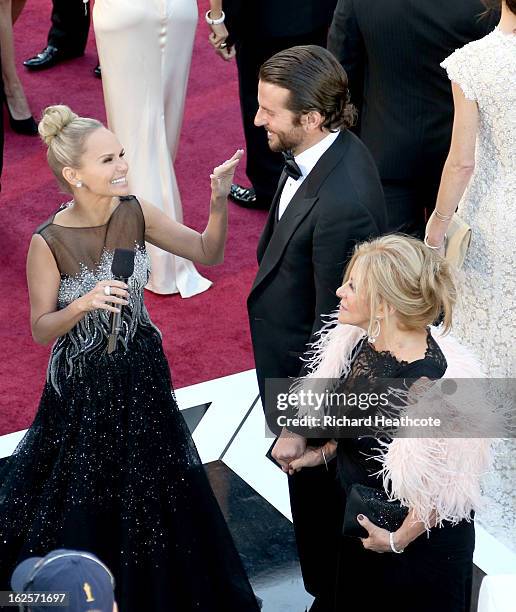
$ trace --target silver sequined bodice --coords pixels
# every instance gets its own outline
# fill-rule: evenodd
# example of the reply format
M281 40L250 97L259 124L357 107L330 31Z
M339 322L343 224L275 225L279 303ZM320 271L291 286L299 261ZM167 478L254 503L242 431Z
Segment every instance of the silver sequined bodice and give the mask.
M59 393L59 374L64 372L67 378L72 375L74 369L82 367L91 356L105 352L110 328L108 311L99 309L88 313L66 334L58 339L54 345L48 366L48 380ZM129 305L124 307L122 315L122 330L118 338L119 350L128 350L128 346L140 327L155 327L151 321L144 303L143 294L150 270L150 261L145 249L135 245L135 262L134 273L128 282L129 288ZM78 298L92 290L99 281L112 278L111 267L114 252L104 250L99 265L93 270L85 266L81 266L81 272L73 276L64 276L61 281L58 296L58 305L60 309L65 307Z
M139 201L133 196L122 198L105 225L94 227L66 227L55 223L56 213L37 230L47 243L52 252L61 275L61 280L57 298L58 309L64 309L75 300L92 290L99 281L112 278L111 267L115 248L135 249L135 270L129 281L129 303L122 311L122 329L119 335L116 353L120 354L129 350L131 342L140 330L157 331L151 322L143 301L143 294L150 272L150 262L145 246L145 223ZM88 313L67 333L57 339L51 354L48 371L48 380L59 394L62 384L76 373L80 375L89 360L101 358L106 353L109 330L109 312L101 309Z

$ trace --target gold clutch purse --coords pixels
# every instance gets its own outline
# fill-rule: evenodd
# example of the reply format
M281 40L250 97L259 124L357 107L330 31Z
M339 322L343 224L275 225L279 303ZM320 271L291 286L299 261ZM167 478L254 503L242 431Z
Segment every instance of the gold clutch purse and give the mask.
M447 232L445 244L445 259L457 268L461 268L464 262L471 240L471 227L466 223L462 219L456 212L451 219Z

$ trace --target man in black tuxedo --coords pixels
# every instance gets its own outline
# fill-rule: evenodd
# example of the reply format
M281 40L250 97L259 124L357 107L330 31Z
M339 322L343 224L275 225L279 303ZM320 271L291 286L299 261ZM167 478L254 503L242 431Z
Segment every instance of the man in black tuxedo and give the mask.
M279 51L293 46L309 44L326 46L327 34L337 0L223 0L223 9L226 15L226 23L229 33L228 45L235 45L239 84L239 93L246 145L247 162L246 173L252 185L251 189L234 185L229 196L237 203L246 207L269 209L280 177L282 166L281 155L270 150L263 130L254 125L254 117L258 109L257 98L258 73L263 62Z
M443 167L450 146L453 117L453 102L450 83L440 63L457 48L486 34L495 25L478 17L486 9L481 0L338 0L328 40L328 48L338 59L348 74L352 101L359 111L358 134L371 152L378 166L386 198L389 230L407 232L423 238L427 210L433 211Z
M380 181L373 159L363 144L348 130L354 118L354 110L348 103L347 78L341 66L329 52L318 46L303 46L285 50L272 57L261 67L258 94L259 108L254 122L266 132L269 147L276 152L290 151L258 247L259 269L248 299L248 309L256 368L262 404L266 406L266 379L299 376L302 364L300 357L323 325L323 316L334 311L338 302L335 292L341 283L345 266L356 244L384 232L386 224L386 210ZM313 612L330 610L339 533L338 514L340 504L333 471L323 468L304 470L289 477L291 504L300 561L306 589L317 598L312 608ZM307 440L280 428L268 419L269 428L279 437L272 454L286 472L290 462L303 454Z
M51 19L52 24L48 36L47 46L37 55L24 61L24 65L30 70L42 70L53 66L63 60L81 56L84 54L88 36L90 21L90 4L79 0L51 0L53 5Z

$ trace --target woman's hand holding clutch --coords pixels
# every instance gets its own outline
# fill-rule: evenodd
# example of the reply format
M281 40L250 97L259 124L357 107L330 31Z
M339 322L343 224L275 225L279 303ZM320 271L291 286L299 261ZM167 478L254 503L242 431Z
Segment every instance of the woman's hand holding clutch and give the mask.
M402 525L395 531L391 533L386 529L380 527L371 522L367 517L362 514L357 515L357 521L368 533L368 538L360 538L365 549L380 553L386 552L401 553L414 540L427 531L424 524L416 519L412 509L407 515ZM435 512L432 512L430 523L432 527L435 526Z
M390 539L389 531L374 524L364 515L358 515L357 520L362 527L368 531L368 538L360 538L365 549L380 553L391 552ZM402 550L400 545L399 551ZM396 539L396 532L394 535Z
M426 226L424 243L430 248L438 251L443 257L445 253L445 248L446 230L449 223L449 219L443 219L438 217L434 212L430 217Z

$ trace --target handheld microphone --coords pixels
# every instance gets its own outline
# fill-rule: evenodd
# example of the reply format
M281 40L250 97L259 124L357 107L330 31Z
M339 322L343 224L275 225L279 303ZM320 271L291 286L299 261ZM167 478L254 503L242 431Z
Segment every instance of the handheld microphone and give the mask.
M134 266L135 250L116 248L114 254L111 269L112 274L114 279L121 281L127 284L134 271ZM108 354L112 353L116 348L119 333L121 329L122 315L123 304L119 304L119 312L114 312L110 313L110 333L108 339L108 346L107 350Z

